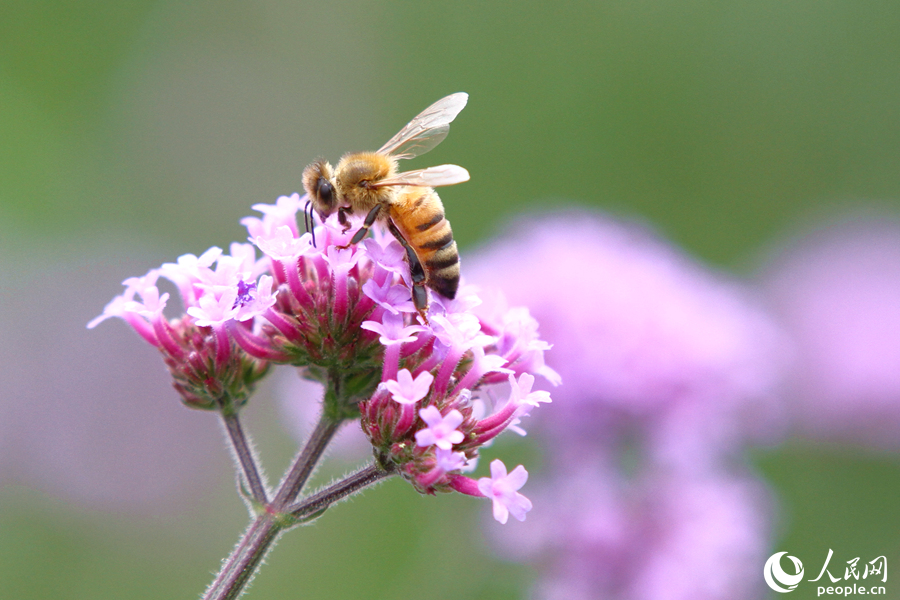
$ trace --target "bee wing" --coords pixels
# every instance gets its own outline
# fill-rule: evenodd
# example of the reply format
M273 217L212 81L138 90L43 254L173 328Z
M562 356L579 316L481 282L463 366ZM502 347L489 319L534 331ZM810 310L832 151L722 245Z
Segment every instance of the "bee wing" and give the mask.
M465 168L455 165L448 164L400 173L390 178L386 178L370 184L371 187L396 186L410 186L433 187L447 186L468 181L470 177L468 172Z
M448 96L437 101L419 114L377 151L380 154L390 155L398 159L409 159L427 152L437 146L447 135L449 131L449 125L466 105L469 94L459 92Z

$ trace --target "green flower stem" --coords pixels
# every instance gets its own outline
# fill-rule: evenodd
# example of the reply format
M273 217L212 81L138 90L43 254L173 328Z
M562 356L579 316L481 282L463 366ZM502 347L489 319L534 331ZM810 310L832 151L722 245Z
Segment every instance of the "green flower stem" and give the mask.
M308 479L332 438L341 424L341 420L331 419L324 412L306 444L297 456L295 460L280 486L271 507L274 512L281 512L296 499Z
M253 577L266 554L283 530L283 526L279 525L274 515L268 513L258 517L250 526L228 559L214 581L209 587L202 600L233 600L239 597Z
M204 600L230 600L238 598L254 575L266 554L281 533L297 521L286 514L286 509L294 502L341 423L341 420L333 419L324 412L311 436L294 461L279 487L272 502L262 502L263 511L251 524L203 597Z
M255 502L262 506L268 505L268 499L265 487L262 481L256 459L251 449L239 420L237 412L219 411L242 472L243 477Z
M390 462L386 468L375 464L366 467L330 486L298 502L287 509L288 513L297 520L302 522L318 515L333 504L370 486L396 473Z
M376 464L359 471L300 502L296 501L304 486L314 471L327 446L343 422L358 416L355 401L351 399L353 387L347 385L346 374L336 367L328 370L322 415L306 443L296 457L269 502L256 461L238 420L236 411L222 405L220 411L245 480L254 499L256 516L204 595L202 600L231 600L239 598L279 536L289 528L316 518L332 504L369 486L393 473L393 468L389 461L377 460Z
M385 467L374 464L360 470L344 479L293 505L280 515L268 512L259 516L250 526L223 567L221 571L204 596L204 600L234 600L238 598L252 578L266 554L280 534L293 525L313 519L326 510L329 506L374 484L397 473L391 466Z

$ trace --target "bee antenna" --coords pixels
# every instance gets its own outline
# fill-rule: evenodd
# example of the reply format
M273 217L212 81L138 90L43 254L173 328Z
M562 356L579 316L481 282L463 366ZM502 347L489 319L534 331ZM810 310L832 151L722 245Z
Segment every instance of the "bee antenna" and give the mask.
M313 246L316 247L315 234L315 225L312 206L310 201L308 200L304 209L304 222L307 232L310 232L312 234L312 238Z
M307 202L304 206L303 212L304 222L304 226L305 232L309 232L308 214L307 216L308 211L309 201L307 201Z

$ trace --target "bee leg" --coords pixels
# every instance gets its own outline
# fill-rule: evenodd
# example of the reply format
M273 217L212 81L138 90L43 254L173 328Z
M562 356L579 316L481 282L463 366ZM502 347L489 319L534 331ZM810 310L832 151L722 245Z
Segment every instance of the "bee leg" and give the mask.
M349 230L350 226L349 222L347 218L347 213L351 211L346 207L338 207L338 219L339 223L343 226L342 233L345 233Z
M427 291L423 283L422 285L413 285L412 298L415 306L424 324L428 325L428 321L426 313L428 308L428 302Z
M392 221L388 220L388 226L390 231L406 251L408 263L410 268L410 274L413 285L412 294L412 298L414 305L425 324L428 324L426 313L428 306L428 298L425 286L426 274L423 266L415 252Z
M366 235L371 227L377 219L383 206L379 205L369 211L362 226L354 235L347 245L338 246L339 249L345 249L360 242ZM346 223L346 216L344 216L344 221L345 227L341 233L345 233L349 228L349 223ZM341 219L341 215L340 210L344 210L339 208L339 222Z

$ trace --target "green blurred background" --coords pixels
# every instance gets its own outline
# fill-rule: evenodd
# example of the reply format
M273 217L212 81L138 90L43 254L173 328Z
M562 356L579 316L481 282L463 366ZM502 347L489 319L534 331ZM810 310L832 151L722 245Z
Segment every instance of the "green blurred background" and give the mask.
M0 273L0 335L29 361L8 378L43 378L66 372L67 355L96 355L123 336L106 369L116 373L135 360L155 378L160 402L208 435L182 447L183 460L203 466L204 477L158 503L82 501L102 494L69 495L18 464L0 463L0 599L196 598L247 522L213 417L180 410L153 351L117 321L88 334L82 328L119 289L118 282L176 256L245 238L238 219L250 213L249 205L299 190L301 168L319 155L335 161L343 151L376 148L420 110L445 94L467 90L471 99L446 141L413 168L453 161L471 170L472 182L440 192L464 254L520 211L579 203L646 220L688 251L716 266L748 274L769 244L821 215L871 203L896 212L900 203L900 3L874 0L551 2L523 0L513 3L210 1L6 1L0 4ZM253 586L249 598L404 598L426 594L430 598L520 598L534 576L528 568L491 559L483 533L486 506L465 497L419 498L407 485L393 480L284 538ZM833 547L839 560L900 557L900 463L896 455L796 441L754 454L755 467L771 481L779 506L773 550L789 550L813 569ZM272 474L280 473L294 449L265 388L245 416ZM127 396L112 399L130 408L132 421L111 421L123 443L157 405L138 406ZM65 405L68 389L101 398L108 390L74 375L54 400ZM516 441L501 451L539 464L540 449ZM0 397L7 414L22 397ZM333 461L322 478L350 467ZM36 302L42 313L21 313ZM102 410L85 401L80 411ZM44 398L28 399L37 411Z

